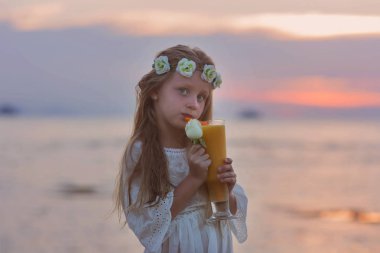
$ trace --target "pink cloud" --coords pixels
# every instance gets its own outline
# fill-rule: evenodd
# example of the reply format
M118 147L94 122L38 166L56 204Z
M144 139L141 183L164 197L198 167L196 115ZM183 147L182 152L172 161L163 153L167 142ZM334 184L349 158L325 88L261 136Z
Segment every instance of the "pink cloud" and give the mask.
M320 77L307 77L288 80L283 80L279 88L256 89L251 87L247 87L243 85L239 85L224 87L227 88L220 92L220 96L226 99L248 102L255 102L287 104L298 105L322 107L341 108L380 106L380 92L373 92L360 89L360 84L358 84L357 90L349 86L349 82L342 79L332 79ZM274 82L279 82L282 80L277 80Z

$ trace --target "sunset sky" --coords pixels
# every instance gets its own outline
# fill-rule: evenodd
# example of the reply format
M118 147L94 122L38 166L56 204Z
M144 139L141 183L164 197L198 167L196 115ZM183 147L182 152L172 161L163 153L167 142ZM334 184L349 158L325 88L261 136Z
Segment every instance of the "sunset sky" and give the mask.
M223 76L224 83L221 89L217 91L216 100L220 108L255 108L274 115L287 106L304 113L302 107L319 110L348 110L367 109L380 113L380 1L370 0L357 1L349 0L301 2L293 0L275 1L203 1L195 0L190 3L177 1L126 1L52 0L0 1L0 104L15 103L31 113L106 113L131 112L134 104L133 89L138 80L149 68L156 52L166 47L181 43L202 48L214 59Z

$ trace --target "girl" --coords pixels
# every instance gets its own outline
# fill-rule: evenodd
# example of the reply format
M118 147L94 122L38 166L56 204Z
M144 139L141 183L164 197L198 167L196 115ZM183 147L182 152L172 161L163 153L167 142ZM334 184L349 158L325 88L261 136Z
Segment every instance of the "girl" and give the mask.
M207 169L211 162L203 147L199 145L193 145L185 134L186 117L202 120L209 120L212 116L212 95L213 89L220 86L221 80L220 75L215 70L213 61L200 49L179 45L167 49L159 53L154 61L153 69L140 80L137 87L137 108L132 135L125 150L116 188L116 206L120 213L124 211L127 223L145 248L145 252L217 253L232 252L231 230L239 242L245 241L247 237L246 221L247 199L243 190L236 182L236 175L233 169L231 159L226 158L224 165L219 168L218 179L228 185L230 208L236 219L207 224L209 205L205 183L207 175Z

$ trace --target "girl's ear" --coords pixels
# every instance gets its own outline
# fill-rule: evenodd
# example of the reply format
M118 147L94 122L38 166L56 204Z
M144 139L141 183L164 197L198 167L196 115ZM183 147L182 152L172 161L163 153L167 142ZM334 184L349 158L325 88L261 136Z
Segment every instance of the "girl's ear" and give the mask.
M158 100L158 94L156 92L151 92L153 93L149 96L154 100Z

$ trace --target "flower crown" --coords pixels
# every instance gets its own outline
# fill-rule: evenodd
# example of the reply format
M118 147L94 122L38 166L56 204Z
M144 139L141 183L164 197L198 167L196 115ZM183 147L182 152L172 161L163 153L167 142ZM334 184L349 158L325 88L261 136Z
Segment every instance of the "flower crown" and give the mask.
M220 73L216 72L215 66L211 65L205 64L202 71L201 78L212 85L214 89L218 87L219 88L222 82ZM196 69L196 63L193 61L186 58L182 58L178 63L176 69L177 72L186 77L191 77ZM154 60L152 67L154 68L157 75L161 75L166 73L170 71L170 66L169 61L167 56L161 55Z

